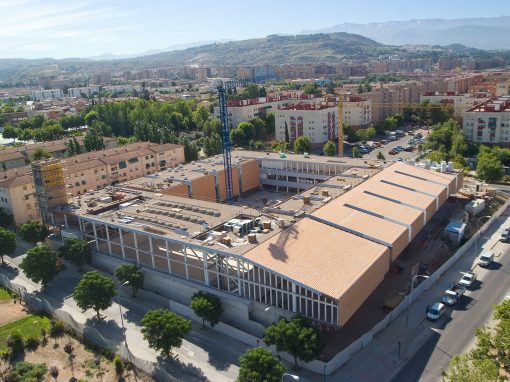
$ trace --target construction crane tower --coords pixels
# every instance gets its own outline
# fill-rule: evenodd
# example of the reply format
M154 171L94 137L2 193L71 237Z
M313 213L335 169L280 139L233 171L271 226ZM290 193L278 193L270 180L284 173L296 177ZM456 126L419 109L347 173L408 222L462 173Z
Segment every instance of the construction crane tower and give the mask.
M226 197L227 204L233 202L233 183L232 178L231 155L231 145L229 135L228 113L227 106L226 93L223 81L219 81L217 88L218 92L219 104L221 127L222 144L223 148L224 171L225 175Z

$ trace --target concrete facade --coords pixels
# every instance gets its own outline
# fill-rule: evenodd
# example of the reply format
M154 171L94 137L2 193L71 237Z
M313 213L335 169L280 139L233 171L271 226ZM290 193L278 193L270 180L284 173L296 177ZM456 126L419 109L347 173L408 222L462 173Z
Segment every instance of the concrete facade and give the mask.
M510 145L510 96L504 96L497 98L493 98L469 109L464 112L463 117L463 126L464 134L467 140L478 143L484 143Z

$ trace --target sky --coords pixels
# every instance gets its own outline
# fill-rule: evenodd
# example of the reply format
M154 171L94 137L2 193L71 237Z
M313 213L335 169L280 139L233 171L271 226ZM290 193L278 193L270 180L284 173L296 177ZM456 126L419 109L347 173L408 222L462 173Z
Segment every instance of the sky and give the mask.
M304 30L321 29L346 22L359 23L432 18L446 19L476 17L510 16L510 0L492 0L489 5L479 1L463 0L294 0L138 0L0 0L0 58L41 58L92 57L108 53L118 55L136 54L186 43L225 40L239 40L266 36L272 34L297 34Z

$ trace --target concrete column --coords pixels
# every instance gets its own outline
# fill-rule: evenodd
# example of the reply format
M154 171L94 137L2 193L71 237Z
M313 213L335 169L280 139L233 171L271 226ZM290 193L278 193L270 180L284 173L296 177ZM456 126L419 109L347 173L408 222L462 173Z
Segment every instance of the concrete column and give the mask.
M292 310L295 314L297 311L297 306L296 287L295 283L292 283Z
M237 259L237 275L239 291L239 294L242 298L243 294L243 285L240 274L240 261L238 257Z
M109 232L109 228L107 224L105 224L106 234L108 246L109 254L112 255L111 244L110 236Z
M183 246L183 250L185 262L185 275L187 280L189 280L189 273L188 264L187 251L187 247L185 246Z
M67 217L67 216L64 212L63 216L64 214L64 219L65 227L68 228ZM52 213L50 213L50 215L51 221L53 225L55 224L54 221L54 217Z
M121 247L122 255L123 259L125 259L125 252L123 240L122 232L121 228L118 228L119 232L119 239Z
M139 251L137 237L136 233L133 232L134 243L135 247L136 261L139 265L140 262L139 257Z
M99 246L97 236L97 231L95 222L92 222L93 228L94 237L96 246L96 250L99 251Z
M171 269L171 265L170 254L168 246L168 241L165 240L166 256L167 256L168 270L169 274L173 273L172 272Z
M202 251L203 256L204 272L204 277L205 285L209 286L208 266L207 257L207 253L204 249L204 251Z

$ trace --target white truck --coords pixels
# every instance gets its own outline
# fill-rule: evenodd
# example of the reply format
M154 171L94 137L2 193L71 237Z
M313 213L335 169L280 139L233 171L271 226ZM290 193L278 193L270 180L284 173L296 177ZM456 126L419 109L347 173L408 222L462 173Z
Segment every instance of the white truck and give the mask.
M453 283L443 294L442 298L442 302L450 306L455 304L462 296L466 290L466 287L458 283Z

